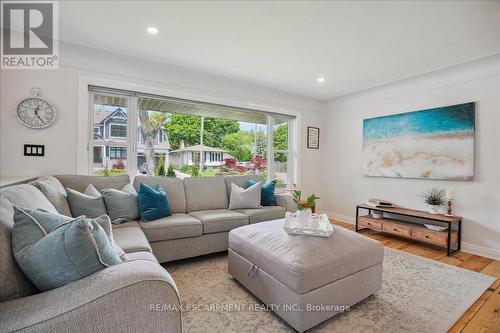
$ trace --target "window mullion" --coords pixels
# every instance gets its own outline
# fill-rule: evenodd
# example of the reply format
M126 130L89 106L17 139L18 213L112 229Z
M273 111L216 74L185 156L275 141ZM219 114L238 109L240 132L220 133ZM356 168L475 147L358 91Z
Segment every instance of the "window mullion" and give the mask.
M275 178L274 175L274 150L273 129L273 120L272 116L268 115L267 118L267 150L268 154L267 159L267 168L268 180L272 180Z
M127 148L128 172L131 178L137 175L137 154L138 120L138 98L134 96L130 96L128 100L129 100L128 118L128 131Z

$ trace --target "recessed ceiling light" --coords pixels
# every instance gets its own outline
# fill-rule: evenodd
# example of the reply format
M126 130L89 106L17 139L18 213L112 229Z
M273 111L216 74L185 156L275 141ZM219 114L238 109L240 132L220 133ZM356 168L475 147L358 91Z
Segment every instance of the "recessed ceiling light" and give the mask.
M155 27L153 27L151 26L147 28L147 32L154 35L155 34L156 34L160 31Z
M324 78L326 77L319 77L315 80L319 83L324 83L326 79Z

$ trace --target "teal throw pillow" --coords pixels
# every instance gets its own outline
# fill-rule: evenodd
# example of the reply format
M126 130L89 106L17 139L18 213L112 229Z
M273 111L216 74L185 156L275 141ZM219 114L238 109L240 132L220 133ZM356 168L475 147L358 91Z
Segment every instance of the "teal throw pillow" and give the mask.
M155 186L151 187L142 183L140 183L138 194L139 209L141 220L145 222L156 220L160 218L170 216L171 212L167 193L157 183Z
M276 180L271 181L267 182L262 186L261 191L261 205L264 206L273 206L277 205L275 194L275 190ZM248 179L246 182L246 186L247 188L257 183L256 181L252 179Z
M95 221L87 219L84 215L60 225L33 243L21 247L15 243L15 238L13 237L14 257L23 271L41 292L59 287L78 280L105 268L122 262L113 248L103 228ZM13 236L16 228L16 221L13 228ZM45 232L39 223L40 231Z

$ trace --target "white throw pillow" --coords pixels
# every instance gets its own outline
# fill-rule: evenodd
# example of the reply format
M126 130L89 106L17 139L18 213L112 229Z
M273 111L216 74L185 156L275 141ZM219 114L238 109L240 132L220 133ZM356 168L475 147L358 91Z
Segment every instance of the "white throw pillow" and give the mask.
M244 209L261 208L261 192L262 182L259 182L245 189L240 187L232 182L231 185L231 193L230 198L229 209Z

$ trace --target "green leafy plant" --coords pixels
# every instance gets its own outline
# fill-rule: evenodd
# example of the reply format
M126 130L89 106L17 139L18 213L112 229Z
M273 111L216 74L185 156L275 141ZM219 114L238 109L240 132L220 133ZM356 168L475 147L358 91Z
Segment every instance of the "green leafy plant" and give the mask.
M175 177L176 175L174 170L174 166L171 162L168 167L168 169L166 175L168 177Z
M440 206L444 204L445 204L446 192L445 190L437 187L434 187L429 189L422 194L422 196L425 202L429 205L436 206Z
M302 192L299 190L294 190L292 193L293 200L297 206L297 210L302 210L305 208L301 203L301 198ZM306 201L307 207L311 207L315 206L316 202L316 200L320 198L321 197L317 196L313 193L313 194L306 198Z
M103 170L103 176L108 177L111 175L111 172L107 166L105 166Z
M162 153L159 158L157 169L157 176L165 176L165 169L164 160L164 156Z
M190 170L190 169L189 165L185 164L183 164L180 169L180 171L184 173L188 173Z
M194 177L198 177L200 176L200 172L199 167L197 163L193 163L191 169L191 176Z
M313 194L308 197L307 197L306 201L308 206L311 207L315 206L316 202L316 200L320 198L321 197L317 196L313 193Z
M303 210L304 207L300 204L301 196L301 191L299 190L294 190L292 193L293 200L296 205L298 211L299 210Z

